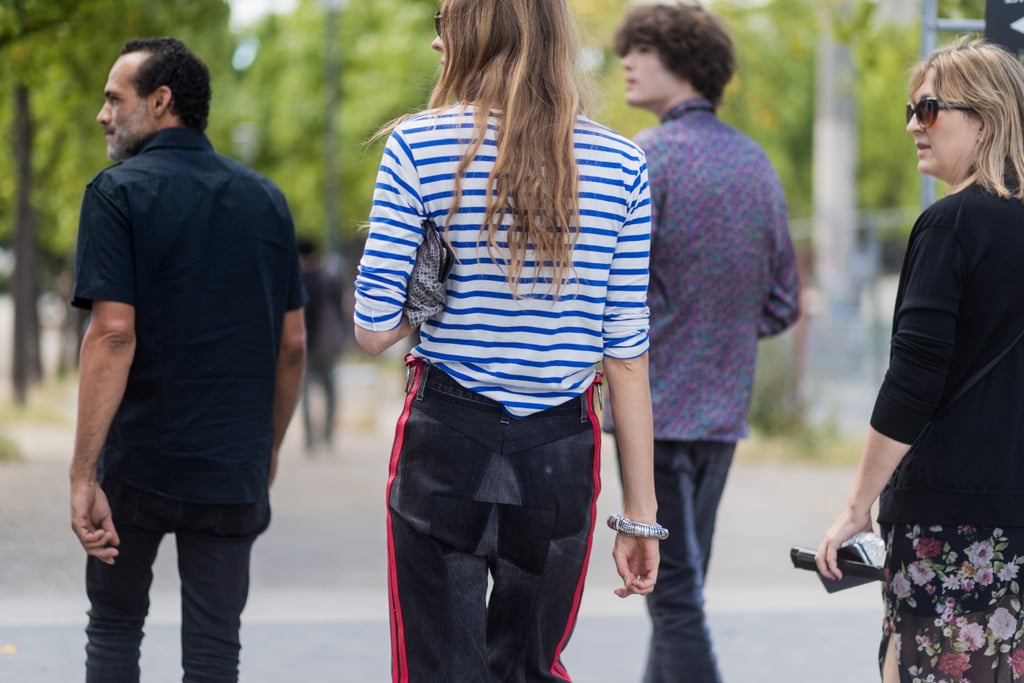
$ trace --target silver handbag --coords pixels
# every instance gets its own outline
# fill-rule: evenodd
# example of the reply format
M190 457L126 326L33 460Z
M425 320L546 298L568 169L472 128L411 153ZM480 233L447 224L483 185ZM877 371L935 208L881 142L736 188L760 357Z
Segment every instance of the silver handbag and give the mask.
M423 241L417 250L416 257L408 282L404 311L411 327L418 327L424 322L442 311L446 301L446 281L455 260L454 252L442 236L435 222L428 217L421 222L423 230Z

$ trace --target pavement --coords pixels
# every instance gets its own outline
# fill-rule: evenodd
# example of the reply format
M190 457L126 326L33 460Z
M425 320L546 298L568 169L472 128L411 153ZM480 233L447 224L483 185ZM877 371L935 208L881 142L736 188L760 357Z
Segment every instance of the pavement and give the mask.
M384 502L388 457L403 386L399 359L374 365L357 358L339 367L342 395L338 438L332 449L305 453L297 418L285 442L278 479L272 491L273 523L255 545L250 599L243 617L241 679L244 683L374 683L390 680L390 649L387 617ZM859 683L878 680L876 657L882 612L879 587L870 585L828 595L813 573L793 569L788 556L790 545L814 546L843 503L853 477L852 468L760 463L740 457L730 476L720 511L706 597L712 634L726 683ZM0 430L18 442L24 459L0 467L0 683L67 683L84 679L84 555L68 527L67 468L72 441L74 395L62 399L68 418L55 424L0 423ZM612 533L599 523L577 627L562 660L576 683L631 683L640 679L649 629L642 598L619 599L611 593L619 580L610 557ZM172 541L166 540L158 557L142 658L143 680L149 683L180 681L178 584ZM603 458L603 487L598 506L601 519L621 508L614 458Z

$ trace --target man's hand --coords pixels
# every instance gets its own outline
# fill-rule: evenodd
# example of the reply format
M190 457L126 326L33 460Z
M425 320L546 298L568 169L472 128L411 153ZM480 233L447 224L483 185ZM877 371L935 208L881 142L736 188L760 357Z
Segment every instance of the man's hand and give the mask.
M103 491L95 480L78 482L73 481L71 485L71 528L88 554L108 564L113 564L118 554L119 537L114 526L108 501Z

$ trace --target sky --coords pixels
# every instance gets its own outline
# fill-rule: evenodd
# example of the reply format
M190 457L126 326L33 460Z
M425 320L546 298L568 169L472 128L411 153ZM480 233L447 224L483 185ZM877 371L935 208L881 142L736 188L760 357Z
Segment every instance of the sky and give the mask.
M229 0L231 7L231 26L236 29L249 24L268 12L285 13L292 11L297 4L297 0Z

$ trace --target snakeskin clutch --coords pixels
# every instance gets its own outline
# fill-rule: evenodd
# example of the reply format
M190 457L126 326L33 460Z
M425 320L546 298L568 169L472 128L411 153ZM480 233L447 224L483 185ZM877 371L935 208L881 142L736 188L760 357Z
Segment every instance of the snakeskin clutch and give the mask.
M424 238L417 250L416 259L408 283L406 300L404 308L407 319L412 327L418 327L426 320L438 314L444 307L446 299L446 281L455 260L454 252L442 236L435 222L428 217L421 222Z

